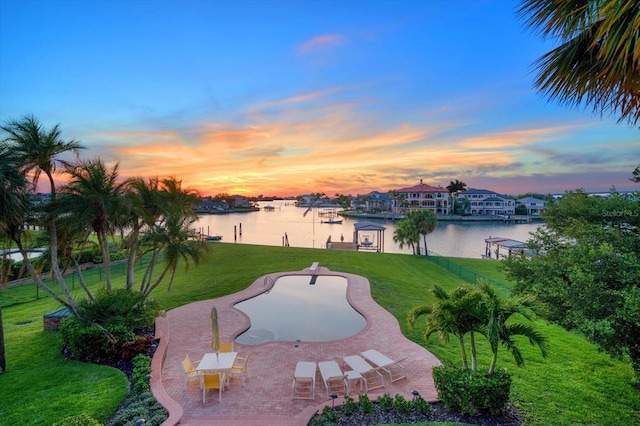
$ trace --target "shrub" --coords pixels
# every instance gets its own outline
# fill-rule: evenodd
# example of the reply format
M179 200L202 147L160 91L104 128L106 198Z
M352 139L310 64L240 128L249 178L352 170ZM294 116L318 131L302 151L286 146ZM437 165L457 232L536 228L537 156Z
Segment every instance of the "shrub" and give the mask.
M313 417L309 425L312 426L332 426L337 425L338 421L339 421L340 417L339 413L331 407L325 406L322 411L321 415Z
M131 380L131 388L129 396L126 401L125 406L114 418L111 422L111 426L128 426L140 419L146 419L145 426L162 424L168 417L166 410L159 404L151 392L148 376L151 372L151 357L142 354L136 356L133 360L134 365Z
M108 293L103 289L98 293L93 301L88 300L84 300L79 303L80 318L87 323L97 323L103 325L112 324L125 325L133 329L146 327L152 324L158 313L159 309L159 305L155 302L150 300L146 300L142 294L125 289L115 289Z
M359 407L352 397L351 397L347 395L345 397L344 404L342 405L342 409L344 413L348 416L350 416L358 412L359 411Z
M102 424L96 420L86 414L83 413L81 414L67 417L64 419L53 424L53 426L102 426Z
M411 401L412 406L419 412L424 415L429 416L432 412L433 410L431 404L430 404L425 400L421 397L419 396L417 397Z
M361 394L360 393L359 398L360 411L365 414L368 414L374 411L374 404L369 399L367 394Z
M505 371L497 371L488 376L483 373L476 372L449 366L433 367L434 382L439 398L448 409L468 415L474 415L480 413L488 413L492 415L499 415L504 411L509 400L511 381L509 374Z
M388 412L392 410L394 405L394 400L389 394L385 393L385 394L379 397L377 401L380 406L383 410Z
M393 404L394 409L398 411L399 413L404 414L408 413L410 410L412 405L411 402L406 400L403 395L399 394L396 394L394 399Z
M135 335L132 329L122 325L112 325L100 326L96 324L86 325L83 321L76 317L68 317L62 321L60 330L65 342L69 347L75 356L96 361L101 359L119 357L122 345L126 342L134 340Z

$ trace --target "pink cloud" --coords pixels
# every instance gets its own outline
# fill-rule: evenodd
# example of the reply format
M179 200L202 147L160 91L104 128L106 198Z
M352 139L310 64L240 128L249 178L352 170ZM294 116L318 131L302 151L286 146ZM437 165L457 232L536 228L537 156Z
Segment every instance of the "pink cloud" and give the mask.
M336 47L346 43L348 39L344 36L337 34L327 34L314 37L305 43L297 47L298 53L303 55L321 49L331 47Z

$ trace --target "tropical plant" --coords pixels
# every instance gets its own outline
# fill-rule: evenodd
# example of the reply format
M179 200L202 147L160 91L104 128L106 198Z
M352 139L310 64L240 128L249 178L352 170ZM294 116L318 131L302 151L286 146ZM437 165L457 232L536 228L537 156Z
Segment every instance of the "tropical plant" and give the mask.
M524 358L514 338L516 336L525 336L532 345L539 347L542 356L546 357L548 353L548 342L545 336L532 325L519 322L509 322L510 318L517 314L529 320L542 313L540 306L532 297L524 296L512 298L507 298L499 295L494 285L483 279L478 281L480 296L480 304L475 308L476 315L481 323L480 331L489 341L492 352L492 356L488 374L493 374L496 366L499 346L501 344L510 352L517 366L524 366Z
M19 164L19 170L25 175L33 171L33 187L36 187L41 174L43 171L49 180L51 199L56 200L56 189L53 175L57 170L58 166L69 164L60 157L69 152L76 154L85 147L75 140L63 141L60 136L62 132L57 124L47 131L34 116L26 116L19 120L10 120L5 125L0 127L7 135L2 141L2 151L13 152ZM23 257L28 270L38 285L55 299L76 313L77 305L71 294L59 268L58 255L58 247L55 217L49 217L47 224L49 232L49 236L51 263L54 276L65 297L59 296L39 278L28 257L22 239L22 233L13 233L10 237L17 245Z
M479 299L478 295L471 286L466 285L458 287L449 293L436 284L430 291L435 301L430 305L423 305L411 309L407 317L409 326L413 328L418 318L425 316L426 328L423 335L426 342L433 333L438 333L440 342L444 344L449 343L449 336L454 335L457 339L463 368L468 369L467 351L465 347L464 338L467 333L471 333L472 366L477 369L475 343L473 332L479 329L480 323L476 309L479 305Z
M414 255L416 254L416 246L419 242L419 232L412 222L408 220L404 219L398 223L394 232L393 239L399 246L402 249L406 245L410 246Z
M435 230L437 223L437 218L434 212L429 209L416 209L410 211L406 216L405 220L412 222L419 233L422 235L424 244L424 250L425 256L428 256L427 235ZM419 251L419 244L418 246L418 253Z
M606 112L619 116L619 121L627 121L635 126L640 119L640 5L637 1L603 0L521 0L519 14L529 26L543 35L559 39L560 45L537 60L535 64L538 74L535 84L539 90L551 99L556 99L563 103L575 106L590 105L594 111L602 114Z
M118 164L110 168L100 159L94 159L67 165L66 171L69 176L68 182L60 188L60 199L52 201L52 211L58 216L72 229L76 229L78 233L87 237L92 231L96 235L101 252L104 268L106 289L109 293L112 287L110 273L110 251L108 241L115 231L114 219L122 203L123 183L118 181Z
M455 200L458 193L467 190L467 184L462 181L456 179L455 181L450 181L450 184L445 188L448 190L451 200L450 205L452 206L451 213L454 214L456 205Z

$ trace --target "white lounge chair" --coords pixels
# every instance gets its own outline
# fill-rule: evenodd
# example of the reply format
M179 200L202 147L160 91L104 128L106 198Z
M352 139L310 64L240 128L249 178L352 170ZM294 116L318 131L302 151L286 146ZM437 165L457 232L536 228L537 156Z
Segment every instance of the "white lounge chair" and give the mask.
M336 361L325 361L317 363L327 392L327 398L329 398L331 393L335 393L339 395L348 395L349 391L347 377L342 371Z
M364 382L366 392L375 389L385 387L384 376L380 373L381 367L374 367L371 365L363 358L359 355L353 355L351 356L344 357L344 363L350 366L355 371L361 375Z
M317 366L315 362L301 361L297 363L292 384L292 399L315 399L315 384L316 368Z
M391 383L406 377L406 372L404 367L400 363L406 359L406 357L401 359L402 360L394 361L385 355L374 349L372 349L361 353L362 356L375 365L383 369L388 374Z

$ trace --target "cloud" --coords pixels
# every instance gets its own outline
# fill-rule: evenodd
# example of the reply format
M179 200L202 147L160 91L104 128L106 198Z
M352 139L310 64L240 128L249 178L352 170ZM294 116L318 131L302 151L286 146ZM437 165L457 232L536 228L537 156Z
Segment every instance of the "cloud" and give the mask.
M348 41L347 37L337 34L325 34L314 37L308 41L298 46L296 49L299 54L304 55L311 53L315 51L323 50L336 47L344 44Z

